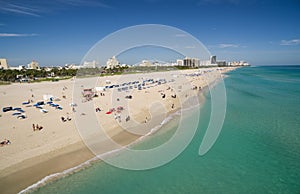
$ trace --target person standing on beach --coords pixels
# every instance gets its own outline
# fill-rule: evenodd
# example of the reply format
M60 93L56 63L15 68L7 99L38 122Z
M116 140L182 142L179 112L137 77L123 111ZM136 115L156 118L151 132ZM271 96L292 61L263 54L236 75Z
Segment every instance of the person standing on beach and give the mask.
M34 132L36 130L35 125L36 124L32 124L33 130Z

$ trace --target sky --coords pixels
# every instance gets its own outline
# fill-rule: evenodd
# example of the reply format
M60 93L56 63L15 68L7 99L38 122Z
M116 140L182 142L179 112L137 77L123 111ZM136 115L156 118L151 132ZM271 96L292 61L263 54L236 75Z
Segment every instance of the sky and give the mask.
M216 55L219 60L235 61L244 60L253 65L295 65L300 64L300 0L244 0L185 0L181 1L171 0L89 0L59 0L45 1L23 0L0 0L0 58L6 58L10 66L25 65L34 60L38 61L41 66L53 66L74 63L79 64L86 54L96 43L110 34L121 29L136 25L149 24L160 24L175 27L188 33L203 43L212 55Z

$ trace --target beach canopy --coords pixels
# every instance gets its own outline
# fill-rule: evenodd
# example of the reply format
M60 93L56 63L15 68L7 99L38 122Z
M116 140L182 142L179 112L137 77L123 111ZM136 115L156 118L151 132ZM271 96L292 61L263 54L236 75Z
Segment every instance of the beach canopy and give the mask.
M4 112L10 111L14 109L11 107L5 107L1 110Z
M84 89L82 93L83 96L86 97L93 97L95 94L92 89Z

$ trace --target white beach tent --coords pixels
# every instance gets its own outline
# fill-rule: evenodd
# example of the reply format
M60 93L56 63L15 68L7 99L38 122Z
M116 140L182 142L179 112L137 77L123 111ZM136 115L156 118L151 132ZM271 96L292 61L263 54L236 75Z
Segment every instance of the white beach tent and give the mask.
M54 101L60 101L60 98L54 96L50 94L46 94L44 95L43 96L43 100L45 101L49 101L51 99Z
M105 91L105 87L95 87L95 89L97 92L101 92Z
M50 98L54 99L53 95L48 94L44 94L43 97L44 102L45 101L50 100Z

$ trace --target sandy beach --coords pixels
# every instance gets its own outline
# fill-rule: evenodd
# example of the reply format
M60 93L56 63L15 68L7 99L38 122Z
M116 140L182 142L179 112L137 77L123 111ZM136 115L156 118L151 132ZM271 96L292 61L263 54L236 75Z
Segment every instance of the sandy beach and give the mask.
M10 140L10 144L1 146L0 169L0 183L1 193L16 193L35 183L48 175L62 171L78 165L100 154L128 145L149 132L158 125L170 114L181 108L189 98L199 95L203 88L221 78L223 73L236 69L231 67L224 68L211 68L166 72L159 72L144 74L132 74L117 76L111 76L95 78L79 78L54 82L12 84L0 86L1 111L0 115L0 141ZM106 138L97 136L98 126L106 132ZM1 110L5 107L21 108L5 112ZM113 139L118 145L107 142L107 138ZM96 94L96 97L90 97L90 89L92 89L92 95ZM44 105L35 105L39 102L44 102ZM94 145L96 149L87 148ZM116 87L107 88L112 85ZM24 119L19 116L24 115Z

